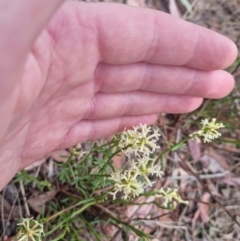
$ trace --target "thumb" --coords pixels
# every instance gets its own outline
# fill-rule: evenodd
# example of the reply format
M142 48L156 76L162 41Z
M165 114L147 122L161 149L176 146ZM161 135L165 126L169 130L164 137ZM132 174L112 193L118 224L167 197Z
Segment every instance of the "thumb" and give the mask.
M0 27L1 31L0 40L0 114L0 140L2 139L10 123L13 110L18 97L17 82L20 80L27 55L34 41L48 22L55 11L65 0L39 0L41 1L23 0L12 1L6 0L0 0Z

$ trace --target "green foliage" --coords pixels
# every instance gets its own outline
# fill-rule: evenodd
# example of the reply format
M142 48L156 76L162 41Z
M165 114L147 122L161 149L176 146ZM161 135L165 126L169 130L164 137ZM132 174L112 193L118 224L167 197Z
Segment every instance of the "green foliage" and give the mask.
M78 159L79 154L74 155L70 155L66 163L61 163L57 164L59 170L56 174L61 184L65 185L69 185L75 188L75 190L86 198L90 197L93 191L99 190L112 183L108 178L109 176L109 171L113 170L112 163L112 157L117 153L114 153L115 145L110 143L99 146L95 144L92 145L89 153L82 157L80 161ZM73 152L76 150L72 150L72 154Z
M191 138L195 138L202 135L201 130L194 133L194 135L185 138L176 143L169 143L169 147L157 156L153 154L158 146L159 131L156 128L153 130L145 125L141 125L133 130L124 132L118 135L111 141L101 144L95 142L91 144L87 143L89 151L87 153L82 150L80 144L73 148L65 163L55 163L56 171L55 176L51 182L45 179L43 180L34 177L24 170L15 177L15 182L22 181L25 186L35 182L36 188L41 191L51 189L57 180L58 186L58 193L56 197L50 201L47 207L43 210L39 221L44 224L45 230L45 240L89 240L89 235L95 240L101 240L105 235L95 229L103 222L114 225L122 229L127 237L132 231L142 240L150 240L148 235L144 233L135 227L140 221L129 222L123 221L113 214L105 209L101 210L99 205L106 207L112 204L125 205L133 204L138 206L134 201L133 197L142 196L154 196L162 199L162 204L151 202L159 208L171 210L175 208L179 202L185 204L188 202L182 200L176 189L167 188L165 191L162 187L156 191L150 191L146 192L146 187L152 187L153 182L149 179L148 175L155 175L160 178L163 174L159 161L160 159L164 163L166 154L179 149ZM112 159L122 151L126 153L128 157L128 164L116 173L112 164ZM215 123L214 119L211 123L204 119L203 129L209 123L213 126L217 125L217 129L224 126ZM114 201L111 195L114 194Z
M27 171L23 170L17 174L16 175L14 179L14 182L17 182L22 181L24 186L27 186L32 183L35 183L37 187L40 191L42 191L47 188L47 189L51 190L52 189L52 185L51 184L47 179L41 180L38 179L40 178L37 178L29 174Z

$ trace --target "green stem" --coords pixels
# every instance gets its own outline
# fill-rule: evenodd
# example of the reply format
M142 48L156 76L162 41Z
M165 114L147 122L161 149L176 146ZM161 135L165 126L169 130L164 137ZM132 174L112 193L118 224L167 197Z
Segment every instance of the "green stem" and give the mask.
M68 208L64 209L57 213L49 217L41 223L45 223L48 222L57 217L68 211L73 209L89 201L89 203L93 203L92 202L96 203L97 202L93 199L95 198L91 198L83 200L82 200L76 204ZM88 203L84 206L85 207Z
M114 156L116 156L120 151L121 153L121 149L117 149L117 151L116 151L108 158L106 162L103 166L99 171L100 174L103 170L105 170L107 166L108 166L110 161L111 161Z
M185 138L171 146L171 147L162 152L154 161L156 163L161 159L162 163L162 167L164 171L165 170L166 164L165 158L164 158L166 154L172 151L178 150L181 147L190 139L192 139L192 137L187 137Z

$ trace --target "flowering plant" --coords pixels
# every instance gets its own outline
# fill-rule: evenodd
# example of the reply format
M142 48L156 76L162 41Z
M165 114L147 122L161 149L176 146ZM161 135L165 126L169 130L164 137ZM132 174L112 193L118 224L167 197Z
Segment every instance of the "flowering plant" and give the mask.
M193 132L190 136L198 142L200 142L200 138L198 137L203 137L203 141L206 142L210 142L215 139L221 136L221 133L218 132L218 129L222 128L225 126L221 123L216 123L216 119L214 117L210 123L208 119L204 119L201 121L202 127L199 131Z
M23 218L21 223L18 223L19 229L17 235L17 241L30 241L28 240L35 241L40 241L42 240L42 236L44 233L43 228L43 224L40 223L32 218Z
M155 150L160 147L156 144L156 143L159 138L160 134L156 128L152 134L150 134L151 130L151 127L147 127L147 125L145 124L140 124L139 126L133 127L133 130L124 130L121 135L119 144L119 148L121 148L124 153L128 155L131 153L135 153L135 155L137 155L141 154L149 156L149 154L155 152Z

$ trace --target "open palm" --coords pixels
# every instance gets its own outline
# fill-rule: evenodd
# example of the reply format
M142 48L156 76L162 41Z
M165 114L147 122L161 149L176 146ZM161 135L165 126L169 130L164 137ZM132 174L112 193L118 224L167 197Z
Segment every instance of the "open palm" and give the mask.
M37 16L35 23L27 22L33 17L34 11L23 16L33 3L28 0L25 7L21 6L17 11L9 2L5 5L17 12L15 18L22 17L22 22L26 21L25 30L18 41L16 49L7 27L5 32L8 39L0 39L0 48L6 57L0 57L1 80L8 79L4 83L0 83L1 90L0 103L1 124L0 139L0 165L1 169L0 182L0 190L9 181L16 172L43 156L55 150L69 147L85 140L101 138L141 122L150 124L154 121L158 112L179 113L192 111L200 105L203 98L220 98L228 94L231 90L234 82L231 75L221 70L231 64L236 56L236 49L233 43L226 38L208 30L157 11L134 8L116 4L96 4L72 2L65 3L48 23L48 21L54 10L61 1L52 1L51 5L45 10L49 3L45 0L38 4L45 12L45 16ZM19 31L17 21L13 28ZM6 44L9 48L6 54Z

